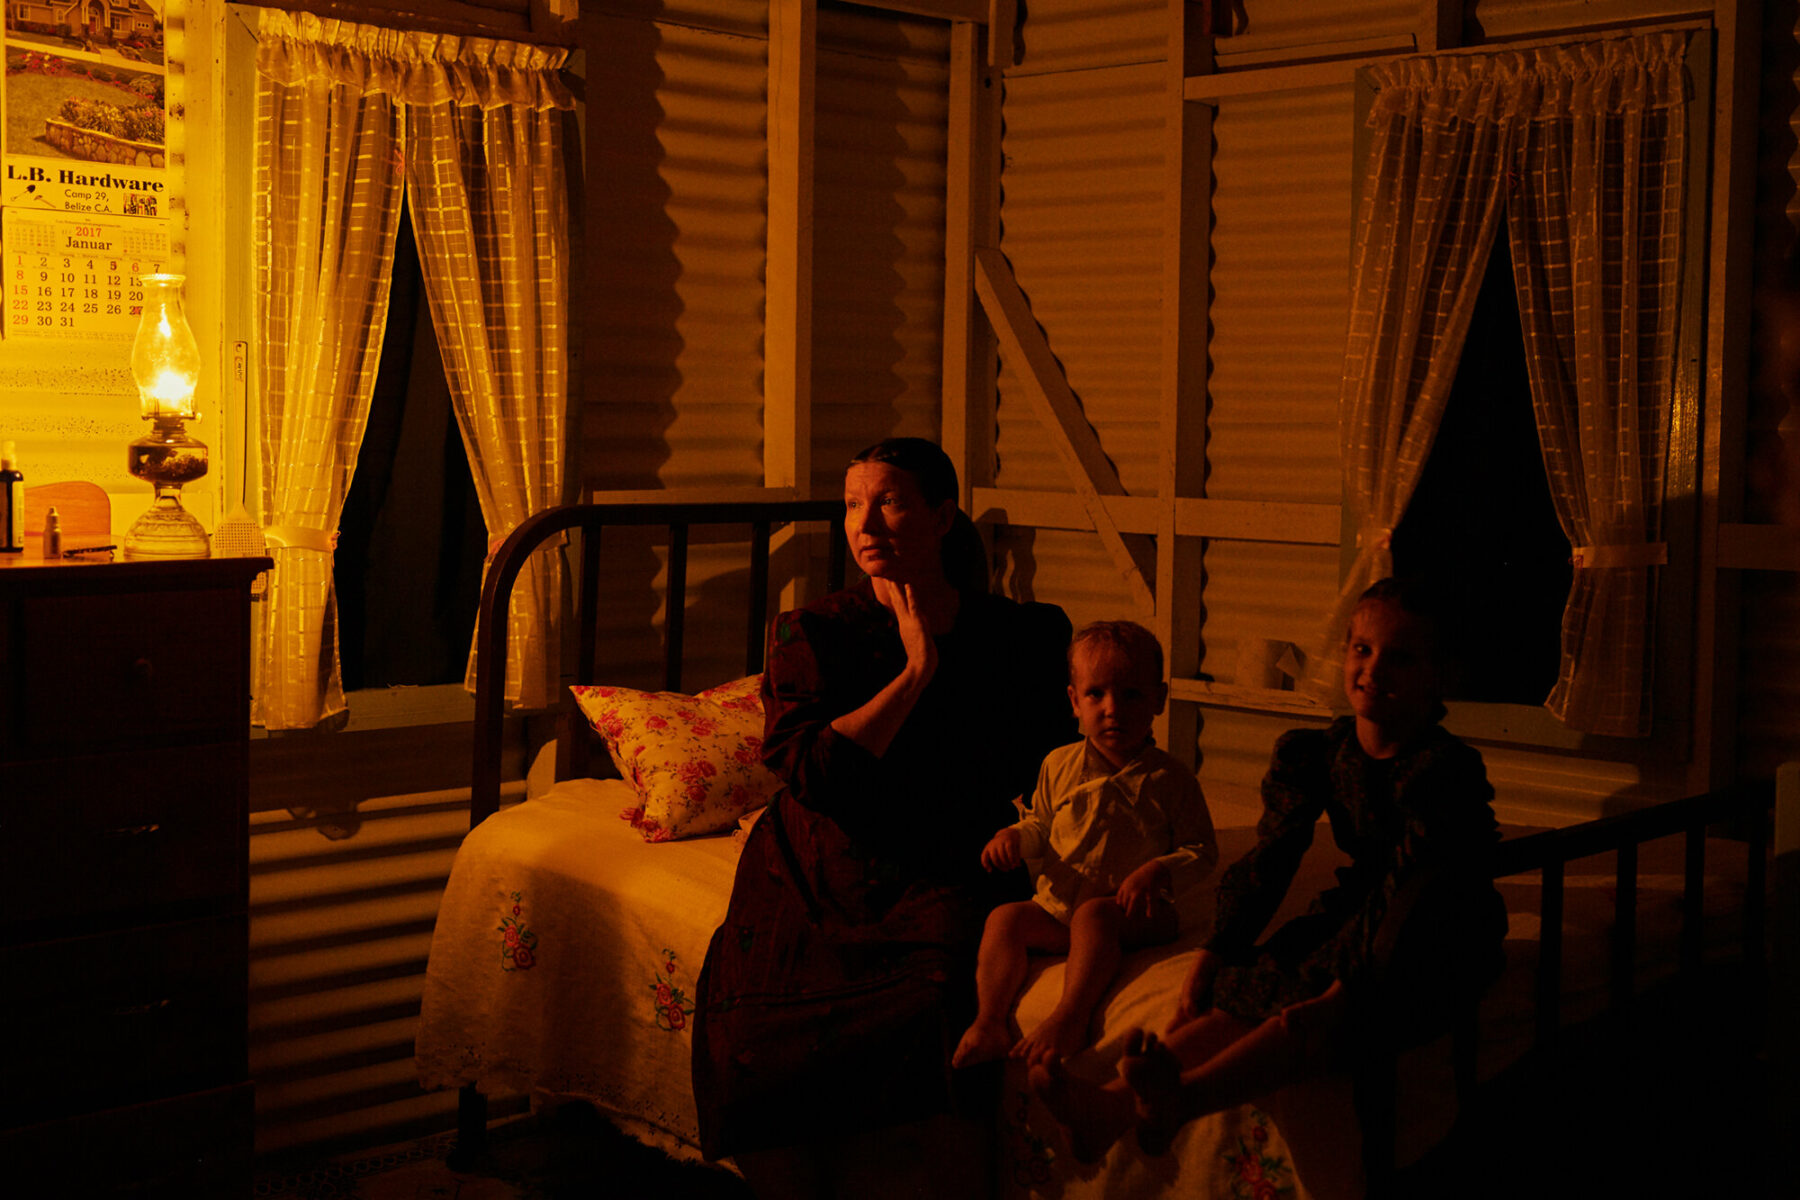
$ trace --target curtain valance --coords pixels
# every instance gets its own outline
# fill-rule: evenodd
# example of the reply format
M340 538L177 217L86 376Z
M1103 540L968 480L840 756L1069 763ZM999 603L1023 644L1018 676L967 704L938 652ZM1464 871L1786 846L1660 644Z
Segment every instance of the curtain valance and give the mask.
M1637 38L1606 40L1490 54L1414 58L1372 65L1367 71L1377 91L1368 122L1379 127L1398 114L1427 106L1446 116L1472 118L1482 107L1498 105L1494 115L1514 121L1609 115L1660 108L1682 108L1688 101L1685 65L1686 34L1665 32Z
M265 8L261 13L257 67L259 73L284 86L321 81L346 85L364 95L381 94L409 104L434 105L445 103L489 109L507 105L535 111L575 108L574 98L557 74L569 55L567 49L500 40L397 30Z

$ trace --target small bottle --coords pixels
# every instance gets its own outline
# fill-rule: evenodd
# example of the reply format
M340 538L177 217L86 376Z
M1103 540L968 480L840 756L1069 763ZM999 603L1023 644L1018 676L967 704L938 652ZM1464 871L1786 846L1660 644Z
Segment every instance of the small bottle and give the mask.
M42 554L46 560L59 560L62 556L62 535L59 512L56 507L51 506L47 513L43 539Z
M0 553L20 553L24 548L24 475L15 467L15 450L13 441L7 441L0 448Z

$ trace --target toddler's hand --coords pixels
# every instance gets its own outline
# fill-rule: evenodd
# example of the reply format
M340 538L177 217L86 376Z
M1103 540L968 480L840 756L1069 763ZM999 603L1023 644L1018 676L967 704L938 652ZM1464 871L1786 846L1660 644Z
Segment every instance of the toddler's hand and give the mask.
M1161 861L1151 860L1133 871L1121 884L1115 897L1129 919L1152 920L1160 907L1170 902L1171 883L1167 866Z
M1022 864L1021 835L1017 828L1009 827L998 832L982 850L980 860L984 868L991 872L1011 870Z
M1213 983L1222 964L1218 954L1201 948L1180 991L1175 1014L1169 1025L1171 1030L1211 1010Z

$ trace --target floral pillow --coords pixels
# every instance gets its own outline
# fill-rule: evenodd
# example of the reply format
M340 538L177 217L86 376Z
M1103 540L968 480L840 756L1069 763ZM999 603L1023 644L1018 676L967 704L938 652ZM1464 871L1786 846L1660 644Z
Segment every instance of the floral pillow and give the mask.
M605 743L620 774L636 791L639 804L621 813L649 841L656 842L732 829L743 815L766 804L780 785L760 761L763 721L759 676L751 676L691 695L604 686L575 686L571 689L583 713Z

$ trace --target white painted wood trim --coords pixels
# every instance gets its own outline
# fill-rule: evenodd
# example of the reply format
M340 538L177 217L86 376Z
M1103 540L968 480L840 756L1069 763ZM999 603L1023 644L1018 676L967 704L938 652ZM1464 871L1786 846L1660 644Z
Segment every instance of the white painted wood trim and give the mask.
M994 248L982 247L976 250L976 289L1004 351L1012 357L1018 375L1037 414L1049 432L1093 525L1143 615L1155 610L1154 595L1101 498L1125 493L1053 354L1004 255Z
M771 488L811 488L812 281L814 140L817 0L771 0L769 15L768 72L768 179L764 361L764 483Z
M1334 546L1339 543L1342 506L1335 505L1210 499L1184 496L1175 500L1175 531L1178 536L1309 545ZM975 488L971 511L977 520L1031 527L1096 531L1087 505L1078 494L995 488ZM1112 522L1121 533L1158 534L1162 530L1165 505L1158 497L1109 496L1100 498Z

